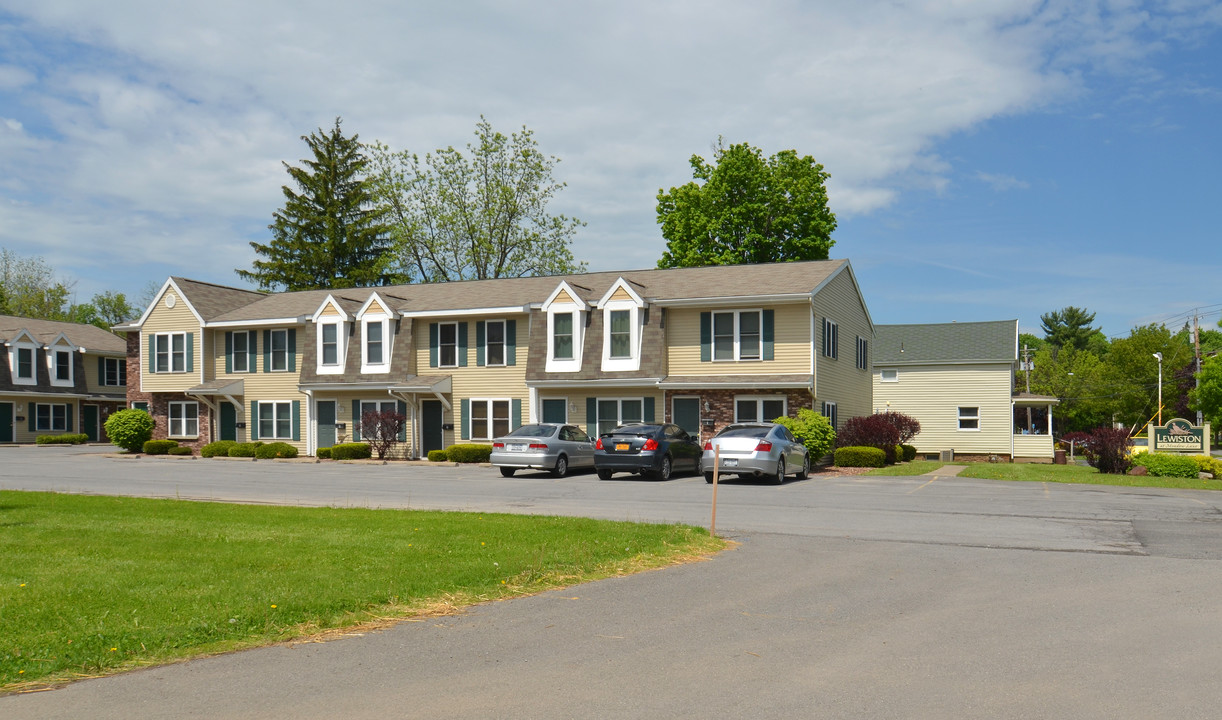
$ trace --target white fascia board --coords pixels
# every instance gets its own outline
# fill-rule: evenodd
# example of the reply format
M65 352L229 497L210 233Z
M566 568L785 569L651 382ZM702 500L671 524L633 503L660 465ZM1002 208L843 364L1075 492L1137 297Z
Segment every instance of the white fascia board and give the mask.
M204 327L211 328L236 328L253 327L295 325L304 324L305 319L300 317L292 317L290 318L269 318L254 320L236 320L206 323L205 322Z
M542 388L584 388L657 386L662 378L632 378L626 379L576 380L539 380L526 382L527 387Z
M381 382L348 382L318 383L298 384L298 389L302 391L350 390L355 391L367 391L388 390L397 384L395 382L387 381Z
M652 303L660 307L711 307L755 305L786 303L809 302L814 295L805 292L785 294L730 296L672 299L657 299Z
M595 308L599 309L603 309L611 299L618 289L623 288L637 307L644 307L645 302L623 277L619 277L604 294L595 304Z
M757 389L764 388L807 388L811 386L810 381L785 381L781 382L771 381L717 381L717 377L710 377L709 382L671 382L663 381L658 383L659 387L667 389L706 389L713 390L721 388L745 388Z
M589 310L589 303L585 301L567 281L562 281L548 297L542 306L545 309L549 308L556 300L562 290L571 298L580 310L585 311Z
M888 369L892 367L946 366L951 365L1000 365L1008 367L1012 367L1014 360L986 359L944 360L898 361L873 361L873 369Z
M65 346L65 345L71 350L76 350L80 347L72 342L65 333L61 331L48 343L48 347Z
M375 291L374 291L357 312L356 319L359 320L363 318L375 300L382 308L386 310L387 317L394 318L398 317L402 314L397 311L383 298Z
M442 318L454 316L499 315L529 313L531 306L507 306L505 307L493 307L450 310L410 311L399 313L402 318Z
M152 301L138 320L133 325L135 330L140 330L153 310L162 300L167 290L172 288L177 294L177 298L186 304L186 306L199 323L201 328L206 325L201 316L178 286L174 282L171 276L165 282Z
M341 319L346 322L351 319L346 312L333 297L330 293L327 297L315 312L309 319L313 322L317 323L322 315L325 308L329 305L335 308L340 314Z
M874 333L874 324L863 295L857 282L849 260L846 259L844 264L841 268L824 279L811 293L812 304L817 293L821 290L842 272L848 272L849 278L852 283L858 299L866 316L869 327L872 334Z

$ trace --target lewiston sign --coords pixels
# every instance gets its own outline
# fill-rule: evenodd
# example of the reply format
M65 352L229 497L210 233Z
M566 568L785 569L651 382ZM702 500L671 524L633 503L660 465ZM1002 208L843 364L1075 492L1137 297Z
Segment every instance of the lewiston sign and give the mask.
M1153 445L1152 452L1178 452L1200 454L1204 454L1208 452L1206 441L1209 426L1195 426L1187 420L1180 418L1175 418L1160 426L1152 426Z

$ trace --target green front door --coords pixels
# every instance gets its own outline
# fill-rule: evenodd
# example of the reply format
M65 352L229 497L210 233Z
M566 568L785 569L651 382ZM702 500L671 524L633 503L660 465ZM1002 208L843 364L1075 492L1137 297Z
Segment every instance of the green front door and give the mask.
M82 421L81 423L82 431L88 438L90 442L99 442L99 413L98 406L94 405L82 405Z
M13 403L0 403L0 443L10 443L14 441L13 416Z
M427 456L428 451L444 449L443 420L443 408L441 402L434 400L422 400L421 405L421 441L423 454Z
M672 421L693 437L700 437L700 400L696 398L674 398L672 402L673 406Z
M567 422L566 399L542 399L542 417L541 421L544 423L554 423L563 424Z
M237 415L235 406L228 402L220 402L220 440L224 440L237 441Z
M322 448L334 446L336 441L336 418L337 412L336 401L317 401L317 447Z

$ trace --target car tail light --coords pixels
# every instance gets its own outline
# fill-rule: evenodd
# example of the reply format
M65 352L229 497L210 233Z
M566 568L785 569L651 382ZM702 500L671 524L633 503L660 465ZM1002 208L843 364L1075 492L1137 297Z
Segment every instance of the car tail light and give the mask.
M595 448L595 449L599 450L603 450L604 449L602 439L600 438L596 441Z
M542 443L532 443L529 445L529 449L534 450L547 450L549 445Z
M703 447L703 450L708 451L713 449L713 447L711 441L706 441L706 442Z
M755 451L758 452L768 452L772 450L772 443L767 441L762 441L757 444Z
M659 446L656 440L650 437L645 443L642 448L642 450L647 451L657 450Z
M493 448L496 449L503 449L506 445L502 442L494 442L493 444Z

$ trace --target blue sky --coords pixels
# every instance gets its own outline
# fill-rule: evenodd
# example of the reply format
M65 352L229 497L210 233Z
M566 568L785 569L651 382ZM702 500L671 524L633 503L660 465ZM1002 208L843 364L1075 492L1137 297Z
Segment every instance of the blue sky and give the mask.
M1222 182L1222 4L1215 2L781 2L452 3L354 2L215 2L185 6L161 2L47 0L37 5L0 0L0 247L44 258L75 286L80 301L108 288L134 295L171 274L235 285L281 201L282 161L297 162L306 152L300 137L342 115L348 132L420 153L469 141L480 113L504 133L528 125L544 151L562 158L556 176L568 184L553 209L586 220L573 248L594 271L651 267L665 247L654 216L657 191L690 181L689 156L708 155L716 138L813 155L832 175L828 190L839 221L831 256L850 258L876 323L1017 319L1038 334L1039 314L1070 305L1089 308L1111 337L1147 322L1179 323L1195 307L1210 326L1222 315Z

